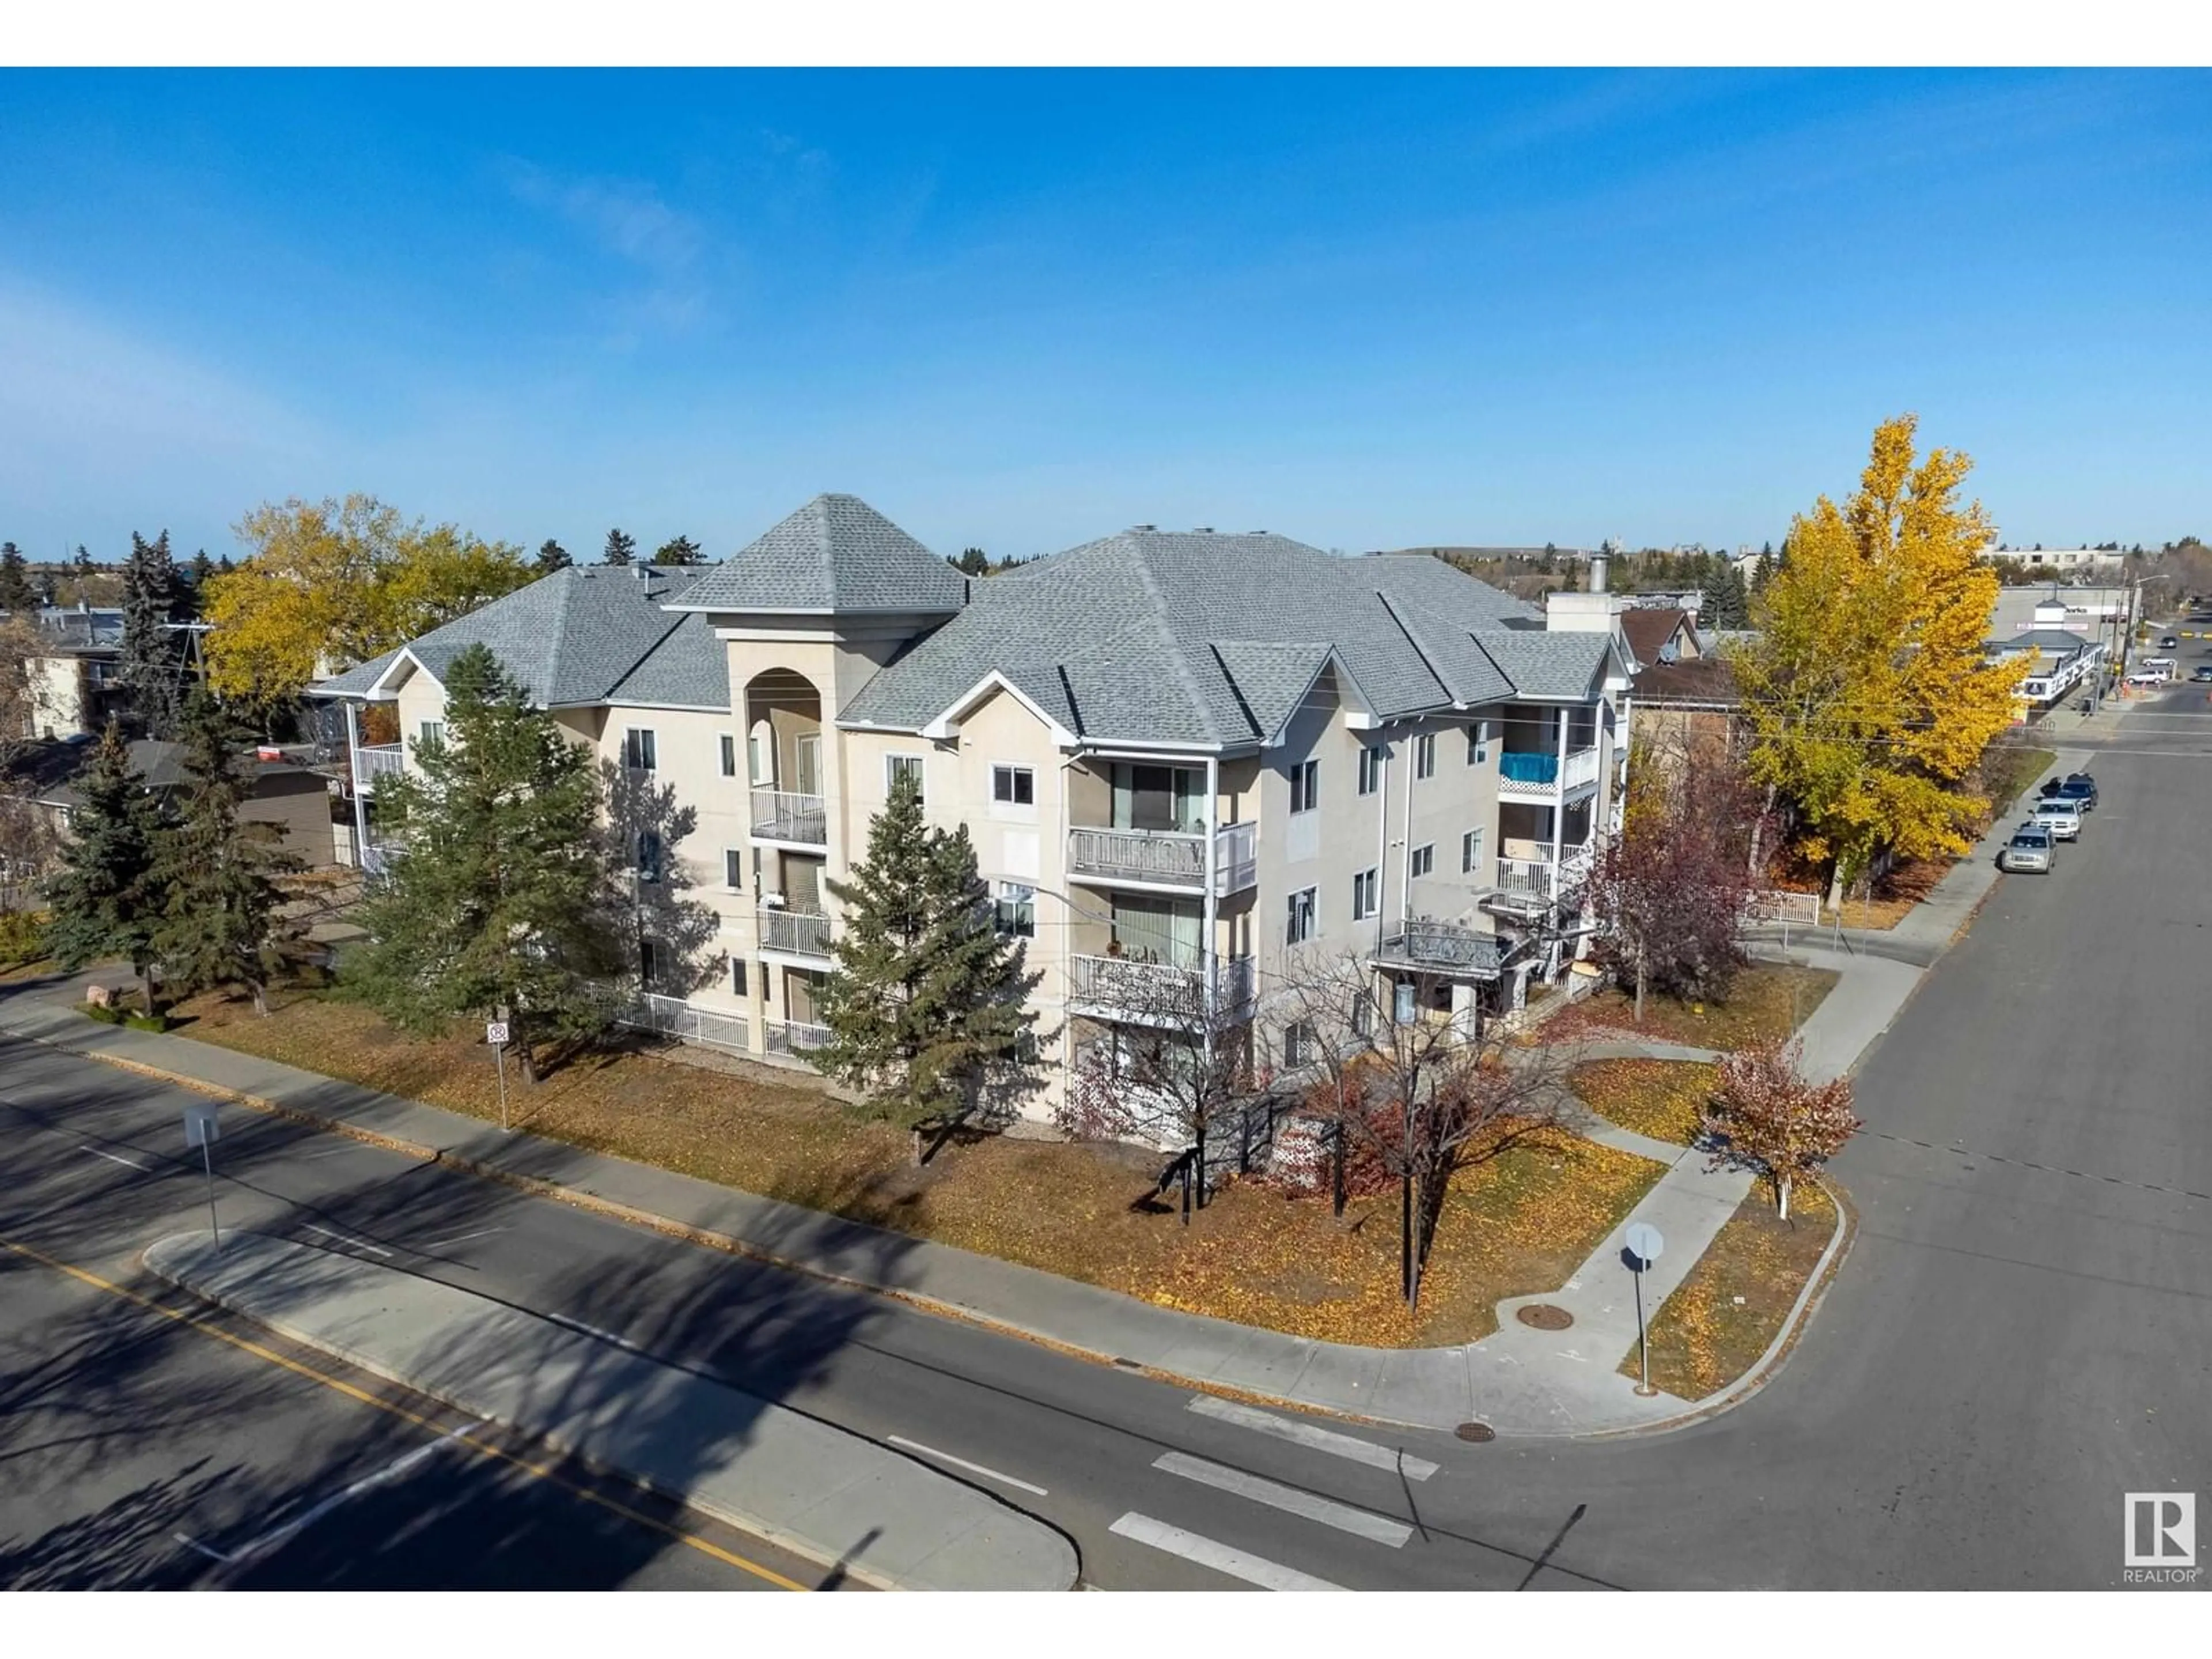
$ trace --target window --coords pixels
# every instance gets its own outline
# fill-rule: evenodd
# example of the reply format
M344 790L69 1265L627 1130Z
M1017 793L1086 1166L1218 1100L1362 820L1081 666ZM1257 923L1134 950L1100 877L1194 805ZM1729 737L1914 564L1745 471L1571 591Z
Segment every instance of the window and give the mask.
M629 728L624 732L624 765L631 770L651 773L656 769L656 735L652 729Z
M733 995L742 998L748 996L748 964L744 958L733 957L731 960L731 989Z
M1468 752L1467 758L1468 765L1483 765L1487 763L1488 720L1478 720L1469 725L1467 731Z
M1379 872L1375 867L1355 873L1353 878L1352 920L1358 921L1372 917L1379 910Z
M1352 1032L1357 1036L1363 1038L1371 1038L1374 1029L1374 1006L1366 994L1361 994L1352 1004L1350 1011Z
M1015 1036L1010 1050L1011 1057L1014 1064L1023 1066L1034 1066L1041 1062L1041 1049L1035 1030L1025 1026Z
M772 729L767 721L756 721L748 736L749 775L751 784L757 787L772 787L774 783L774 746Z
M724 733L719 737L720 766L720 776L735 777L737 771L737 743L734 734Z
M1434 775L1436 762L1436 740L1434 733L1421 733L1415 738L1415 775L1418 779L1428 779Z
M1387 750L1381 746L1364 746L1359 752L1357 793L1363 797L1374 793L1381 786L1381 779Z
M657 831L648 829L640 832L637 844L636 869L639 880L645 882L659 881L661 874L664 853L662 838Z
M743 854L740 850L725 848L725 886L733 890L739 890L744 886Z
M1394 1022L1401 1026L1412 1024L1416 1017L1417 987L1410 979L1395 981L1394 991Z
M1313 937L1316 924L1317 889L1310 887L1289 895L1285 945L1294 945L1308 941Z
M886 757L886 792L894 787L901 777L911 777L919 794L924 788L924 763L922 756L891 755Z
M1292 765L1291 771L1291 812L1298 813L1312 810L1317 805L1318 761L1310 759Z
M1312 1028L1307 1021L1295 1021L1285 1025L1283 1031L1283 1057L1285 1066L1295 1068L1307 1065L1313 1058L1315 1042Z
M1483 831L1478 829L1467 832L1462 837L1462 872L1469 873L1480 873L1483 860Z
M1413 849L1410 863L1411 875L1417 878L1430 876L1434 869L1434 844L1427 844Z
M441 744L443 741L444 722L436 720L423 720L420 726L418 743L423 745Z
M995 765L993 771L993 799L995 803L1027 806L1034 804L1034 774L1030 768Z
M640 968L641 980L644 988L649 990L660 982L659 952L655 941L648 938L640 940Z
M1035 888L1027 885L1004 881L998 883L995 916L996 930L1003 935L1033 939L1036 933L1035 906Z

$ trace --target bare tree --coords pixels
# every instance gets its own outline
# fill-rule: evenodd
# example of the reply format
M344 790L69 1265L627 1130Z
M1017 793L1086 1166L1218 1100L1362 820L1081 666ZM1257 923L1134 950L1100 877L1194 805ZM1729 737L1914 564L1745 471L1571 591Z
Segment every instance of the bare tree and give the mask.
M1364 959L1355 956L1297 959L1286 965L1267 1001L1272 1082L1303 1086L1309 1112L1326 1122L1340 1183L1346 1166L1370 1168L1399 1186L1401 1292L1410 1308L1418 1304L1423 1271L1453 1177L1534 1137L1561 1133L1571 1097L1565 1084L1575 1055L1567 1045L1516 1046L1504 1028L1475 1011L1446 1013L1449 981L1433 975L1377 973Z
M1213 1165L1224 1163L1224 1137L1233 1130L1239 1162L1249 1162L1249 1119L1258 1094L1249 996L1220 980L1209 990L1206 967L1188 970L1149 962L1115 959L1106 965L1094 997L1121 1017L1077 1027L1077 1054L1055 1120L1073 1138L1144 1142L1177 1152L1160 1185L1183 1176L1200 1209L1208 1200Z

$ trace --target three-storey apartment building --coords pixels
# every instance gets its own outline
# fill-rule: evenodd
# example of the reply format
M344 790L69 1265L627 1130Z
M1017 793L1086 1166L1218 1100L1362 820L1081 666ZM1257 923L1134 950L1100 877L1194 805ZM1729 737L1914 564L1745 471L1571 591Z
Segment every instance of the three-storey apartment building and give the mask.
M441 719L441 669L470 643L486 643L568 732L620 767L668 781L696 815L696 830L678 851L719 914L726 970L684 1000L725 1043L774 1059L817 1040L814 1008L839 920L831 886L865 851L869 823L901 773L917 778L932 821L968 825L1003 929L1023 939L1037 985L1048 1085L1029 1109L1048 1110L1077 1053L1131 1022L1159 1023L1194 1000L1268 1020L1269 985L1302 953L1357 956L1449 1018L1519 1006L1531 975L1553 975L1583 934L1577 889L1613 812L1626 752L1626 671L1608 594L1558 595L1544 613L1424 555L1338 557L1281 536L1131 529L987 579L969 580L856 497L820 496L719 567L679 571L592 568L562 571L319 688L326 696L397 702L403 742L356 763L365 793ZM641 968L648 987L667 970L648 945Z

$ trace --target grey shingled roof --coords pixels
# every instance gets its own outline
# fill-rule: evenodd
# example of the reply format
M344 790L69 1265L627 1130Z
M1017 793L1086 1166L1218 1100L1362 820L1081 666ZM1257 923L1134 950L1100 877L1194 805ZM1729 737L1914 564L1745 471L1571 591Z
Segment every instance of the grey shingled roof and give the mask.
M1555 635L1528 630L1536 613L1522 603L1431 558L1341 558L1278 535L1159 532L1139 527L976 582L967 610L872 679L840 714L845 724L918 730L996 670L1067 729L1091 740L1237 745L1273 738L1331 651L1349 679L1346 690L1387 718L1523 695L1583 696L1604 655L1608 635Z
M959 610L966 599L967 579L860 497L825 493L791 514L698 583L680 602L685 609L737 611L945 612Z
M404 649L441 680L462 651L478 643L487 647L534 702L546 706L604 701L676 628L681 619L662 607L694 585L697 573L644 567L579 566L556 572L409 642ZM325 696L363 695L398 652L319 684L312 691Z
M715 636L709 617L702 613L684 614L679 622L609 694L610 701L660 708L694 708L727 710L733 707L726 646Z

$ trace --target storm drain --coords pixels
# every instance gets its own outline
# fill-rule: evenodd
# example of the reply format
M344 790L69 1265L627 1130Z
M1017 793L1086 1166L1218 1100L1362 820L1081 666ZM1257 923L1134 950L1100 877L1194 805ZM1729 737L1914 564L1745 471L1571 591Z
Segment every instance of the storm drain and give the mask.
M1478 1443L1485 1443L1495 1440L1495 1431L1488 1424L1478 1421L1472 1421L1457 1425L1454 1432L1459 1440Z
M1573 1324L1573 1316L1565 1310L1553 1304L1525 1304L1516 1311L1520 1322L1533 1328L1547 1331L1557 1331L1567 1329Z

